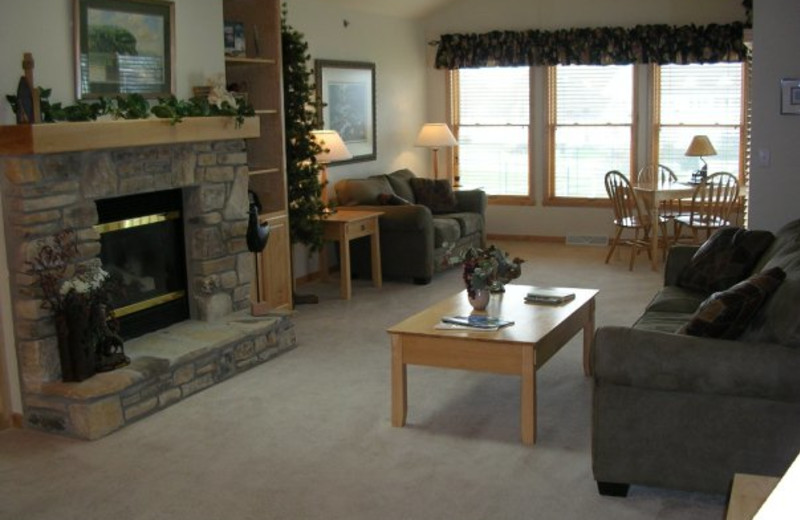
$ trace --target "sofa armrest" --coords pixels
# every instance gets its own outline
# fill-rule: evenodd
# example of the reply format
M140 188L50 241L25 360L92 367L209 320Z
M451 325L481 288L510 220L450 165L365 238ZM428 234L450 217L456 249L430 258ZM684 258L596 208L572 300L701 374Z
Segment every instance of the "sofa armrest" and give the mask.
M469 212L485 214L488 203L488 199L486 193L482 190L477 189L473 190L454 191L457 203L457 210L461 212Z
M398 230L402 231L432 229L432 213L428 208L422 205L415 204L413 205L379 205L371 206L363 205L346 207L345 210L383 212L379 219L382 232Z
M683 270L689 263L691 259L700 246L693 245L676 245L669 249L665 265L664 278L664 286L672 286L677 285L677 281L679 276Z
M596 385L612 384L656 391L676 391L690 393L742 396L800 403L800 350L769 343L755 343L707 338L622 327L600 327L596 332L592 357Z

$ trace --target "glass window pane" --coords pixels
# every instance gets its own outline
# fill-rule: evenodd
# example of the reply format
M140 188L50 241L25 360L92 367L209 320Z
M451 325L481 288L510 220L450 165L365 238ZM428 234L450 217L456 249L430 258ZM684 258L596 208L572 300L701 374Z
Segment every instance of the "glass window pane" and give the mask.
M461 126L459 136L459 171L461 184L466 188L481 188L489 194L528 195L528 126L517 127L497 126L465 127Z
M527 125L529 121L529 68L525 67L499 68L460 69L459 74L460 123L465 125L484 124L514 124Z
M573 124L630 124L632 120L633 78L633 65L623 66L561 66L557 68L556 81L557 125Z
M630 168L630 154L631 130L627 127L602 127L558 127L555 133L555 197L574 197L605 198L604 176L610 170L618 170L626 174Z
M719 63L700 65L661 65L660 103L659 162L668 166L681 178L687 179L704 164L698 157L685 157L685 152L695 135L707 135L716 150L716 155L702 158L708 163L708 172L727 171L737 176L741 174L740 151L740 141L742 110L742 65L738 63Z
M461 185L467 188L482 188L491 195L529 195L528 127L530 114L529 107L529 67L493 68L459 69L459 138L458 169Z
M699 65L666 65L661 67L661 123L665 125L677 124L726 125L738 125L741 119L742 67L740 63L718 63Z

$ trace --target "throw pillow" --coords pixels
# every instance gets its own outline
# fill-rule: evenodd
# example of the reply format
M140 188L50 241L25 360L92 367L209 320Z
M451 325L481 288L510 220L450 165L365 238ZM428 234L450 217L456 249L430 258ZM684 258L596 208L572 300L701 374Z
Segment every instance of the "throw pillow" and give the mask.
M678 286L695 291L709 293L723 290L742 280L752 272L759 259L775 239L770 231L749 230L733 227L729 227L717 231L698 249L688 264L680 274L677 281Z
M378 195L377 200L378 204L383 205L411 205L412 203L405 199L395 194L389 194L383 193Z
M764 272L756 274L725 291L715 293L702 303L690 320L679 332L695 336L728 339L735 339L740 336L759 309L776 290L786 276L784 271L779 267L774 267Z
M399 196L413 203L415 202L413 191L410 184L410 180L416 177L413 172L407 169L400 169L385 176L388 180L394 192Z
M445 179L437 180L422 178L411 178L410 183L417 203L427 206L433 213L446 213L455 211L457 207L455 195L449 182Z
M393 191L387 179L383 178L370 178L368 179L348 179L338 182L335 187L339 206L374 205L379 194L392 194Z

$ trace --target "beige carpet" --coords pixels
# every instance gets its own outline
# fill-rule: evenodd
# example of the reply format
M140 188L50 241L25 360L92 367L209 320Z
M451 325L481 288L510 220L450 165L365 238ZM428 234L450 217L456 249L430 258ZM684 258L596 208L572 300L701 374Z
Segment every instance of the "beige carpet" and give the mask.
M599 497L591 474L590 443L591 380L582 376L581 339L578 335L538 373L538 443L530 448L519 442L519 378L451 370L409 367L409 425L401 430L390 426L389 373L390 351L386 328L433 302L462 289L460 270L451 270L424 287L387 280L380 291L367 281L355 280L353 300L339 301L337 283L306 285L300 291L320 294L321 304L299 307L295 318L299 348L96 442L75 441L45 434L19 430L0 433L0 518L7 519L520 519L722 519L725 498L633 486L627 499ZM632 324L659 285L661 275L650 270L644 255L630 274L625 256L604 266L605 249L504 241L498 245L526 259L521 283L599 288L597 324Z

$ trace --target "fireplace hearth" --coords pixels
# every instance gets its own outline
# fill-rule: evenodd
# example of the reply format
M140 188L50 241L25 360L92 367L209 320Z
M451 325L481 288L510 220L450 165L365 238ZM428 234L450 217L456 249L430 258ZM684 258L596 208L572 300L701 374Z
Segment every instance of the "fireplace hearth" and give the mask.
M0 175L14 320L14 330L24 412L23 423L28 427L85 439L96 439L171 405L192 394L268 360L296 346L295 331L287 313L255 318L248 315L254 261L246 245L248 168L243 139L211 140L187 142L185 129L178 128L175 142L98 149L92 140L82 149L0 152ZM129 366L75 383L62 383L53 316L41 306L41 294L24 262L37 251L40 243L64 228L75 228L78 238L79 262L100 262L127 280L127 297L118 308L123 320L130 316L126 334L125 351L132 358ZM114 140L119 141L127 130L138 139L143 128L162 127L151 122L115 124ZM182 309L167 319L172 305ZM196 124L205 130L212 122L203 121ZM223 124L220 134L233 131ZM139 329L140 321L150 329Z

